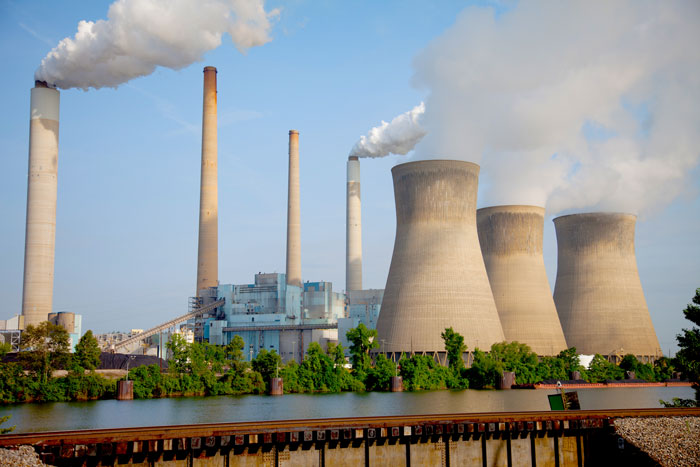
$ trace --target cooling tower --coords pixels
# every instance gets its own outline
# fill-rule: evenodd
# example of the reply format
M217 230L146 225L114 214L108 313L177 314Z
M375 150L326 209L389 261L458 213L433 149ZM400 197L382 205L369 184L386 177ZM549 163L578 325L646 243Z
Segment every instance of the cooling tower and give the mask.
M47 320L52 308L52 297L53 291L57 188L58 143L59 127L59 108L60 96L57 90L37 81L31 92L31 104L26 226L22 310L25 325L36 324Z
M217 137L217 71L215 67L208 66L204 68L202 135L202 150L199 221L199 233L196 296L200 296L201 290L218 285L218 178L217 160L218 156Z
M346 236L346 292L353 291L362 290L362 255L361 210L360 169L360 164L357 156L350 156L347 163L347 183Z
M299 131L290 129L289 135L288 209L287 224L286 278L287 284L302 287L301 270L300 220L300 199L299 176Z
M469 349L489 349L493 343L505 341L480 249L476 225L476 206L479 166L468 162L445 160L430 160L399 164L392 169L396 208L396 238L388 277L377 325L378 339L383 340L386 352L444 352L444 345L441 334L448 326L463 335Z
M477 225L480 244L491 288L506 339L527 344L539 355L554 355L567 348L563 332L552 297L543 259L543 242L544 208L533 206L518 206L510 205L490 207L477 210Z
M568 346L574 346L581 354L623 355L629 353L639 356L651 356L662 355L647 307L637 269L634 242L636 215L612 213L585 213L554 218L558 244L558 265L554 299Z

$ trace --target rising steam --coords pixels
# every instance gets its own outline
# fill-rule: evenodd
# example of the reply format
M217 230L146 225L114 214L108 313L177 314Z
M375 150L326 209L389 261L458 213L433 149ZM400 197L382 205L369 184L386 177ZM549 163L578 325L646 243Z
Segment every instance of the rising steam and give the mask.
M265 44L271 40L269 36L270 20L278 14L278 10L264 11L263 0L117 0L110 6L106 20L90 21L80 21L75 38L64 38L43 60L34 78L62 88L87 88L115 87L134 78L151 74L157 66L179 69L201 60L206 52L220 46L224 32L228 33L239 51L245 52L248 48Z
M422 123L428 134L416 148L417 158L450 157L479 162L487 185L485 192L486 204L546 204L550 213L585 209L616 210L641 213L662 207L690 188L700 157L700 34L700 1L623 0L605 3L585 0L562 2L521 1L497 12L488 7L469 7L460 14L455 24L416 57L414 84L429 91Z
M393 154L404 155L411 151L415 146L426 134L421 125L421 120L426 107L422 101L417 107L396 117L389 123L382 121L380 125L373 128L355 144L351 151L350 156L378 158Z

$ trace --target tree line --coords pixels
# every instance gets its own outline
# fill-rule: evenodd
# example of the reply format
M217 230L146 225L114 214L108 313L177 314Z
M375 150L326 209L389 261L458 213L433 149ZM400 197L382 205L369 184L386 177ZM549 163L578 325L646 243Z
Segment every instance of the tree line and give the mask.
M431 355L402 355L397 364L375 350L379 347L375 332L361 324L348 332L350 361L348 366L342 344L329 343L325 352L318 343L311 343L301 363L292 360L284 364L277 351L262 349L250 362L245 359L243 338L236 335L226 347L203 343L188 343L178 334L173 335L167 345L170 354L168 370L162 372L158 365L142 366L131 369L127 377L133 381L135 398L201 395L265 394L269 391L271 377L283 377L285 393L298 393L389 390L392 376L401 375L405 389L411 391L445 389L492 388L504 372L515 372L517 384L525 384L548 380L569 380L573 371L578 371L582 379L592 383L622 379L626 371L634 371L637 378L652 381L666 381L677 368L693 381L698 382L700 354L700 332L697 328L685 329L678 337L681 349L674 360L663 357L653 363L641 363L632 355L626 355L618 366L598 354L587 368L580 366L575 348L564 350L557 355L539 358L527 345L516 342L493 344L487 353L478 348L473 351L471 365L467 368L462 357L467 350L463 336L448 327L442 334L448 365L439 365ZM0 403L115 398L116 381L95 373L101 352L91 331L86 332L77 345L74 353L70 355L68 333L61 327L45 322L37 326L28 326L23 335L19 363L0 363ZM684 313L693 323L700 324L700 288ZM68 369L67 375L62 377L51 376L58 367Z

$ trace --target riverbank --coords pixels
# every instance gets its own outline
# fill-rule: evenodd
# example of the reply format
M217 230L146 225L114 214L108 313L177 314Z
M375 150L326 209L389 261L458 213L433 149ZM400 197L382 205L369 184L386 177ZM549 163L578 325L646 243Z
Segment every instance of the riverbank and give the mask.
M515 385L511 389L582 389L605 388L635 388L668 387L692 387L693 383L686 381L651 382L641 381L625 382L624 380L621 381L615 381L600 383L576 382L546 383L538 383Z

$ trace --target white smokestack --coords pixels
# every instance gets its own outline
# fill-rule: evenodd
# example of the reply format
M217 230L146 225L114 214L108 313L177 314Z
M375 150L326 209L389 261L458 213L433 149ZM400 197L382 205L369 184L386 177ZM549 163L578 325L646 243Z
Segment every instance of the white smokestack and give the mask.
M45 57L35 74L35 79L47 82L60 88L87 88L115 87L134 78L151 74L157 66L180 69L203 59L204 54L220 45L224 34L229 34L237 48L242 52L251 47L263 45L269 41L270 19L278 15L278 9L266 13L262 0L117 0L110 6L106 20L90 21L80 21L77 32L73 38L65 38Z
M202 142L199 223L199 233L196 296L199 296L202 289L218 286L218 150L217 127L217 71L215 67L208 66L204 68L202 136Z
M31 324L35 325L47 320L52 310L52 301L54 277L54 264L56 216L59 121L59 110L60 96L58 91L47 87L45 83L37 82L35 87L31 90L31 104L26 226L22 311L25 326Z
M421 120L425 110L425 106L422 101L417 107L396 117L389 123L382 121L380 125L373 128L355 144L350 153L350 157L370 158L384 157L390 154L404 155L411 151L420 140L425 136L426 132L421 125Z
M299 132L296 130L289 130L289 156L288 191L287 245L286 270L286 278L287 284L302 287L301 266L300 212L299 160Z
M362 243L361 210L360 169L360 164L357 156L350 156L347 163L347 188L346 229L346 291L362 290Z

